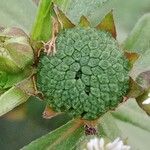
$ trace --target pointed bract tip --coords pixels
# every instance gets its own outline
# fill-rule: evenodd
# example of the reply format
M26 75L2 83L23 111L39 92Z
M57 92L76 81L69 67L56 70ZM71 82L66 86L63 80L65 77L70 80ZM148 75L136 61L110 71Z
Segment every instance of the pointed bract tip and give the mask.
M135 98L141 95L142 93L143 95L144 90L139 84L130 77L129 83L130 87L130 91L129 89L127 96L129 98Z
M55 116L59 114L60 113L55 112L48 106L46 106L44 111L42 115L44 117L42 118L49 119L50 119Z
M111 34L116 40L116 35L117 37L115 22L114 24L113 10L111 10L102 20L96 27L96 29L103 30L107 31L107 32L111 33Z
M125 56L128 60L132 66L133 66L133 65L140 56L138 53L132 52L125 52L124 54Z
M76 26L69 20L61 9L59 9L59 7L55 4L53 4L53 9L60 23L62 28L67 28L65 29L70 28L72 28Z
M83 27L87 27L85 28L90 27L90 23L88 19L87 19L83 14L80 18L79 26Z

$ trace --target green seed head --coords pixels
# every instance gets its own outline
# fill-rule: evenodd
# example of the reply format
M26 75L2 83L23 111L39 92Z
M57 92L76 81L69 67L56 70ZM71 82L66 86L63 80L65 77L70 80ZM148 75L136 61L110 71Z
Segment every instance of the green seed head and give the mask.
M119 47L116 41L109 33L91 28L83 28L75 27L75 28L63 30L58 36L56 41L56 45L57 53L53 56L48 56L45 54L41 54L40 61L38 66L37 81L37 86L40 91L42 91L48 104L56 111L61 112L66 112L71 115L75 117L80 117L84 119L91 120L96 119L108 111L116 108L118 104L122 101L128 89L129 79L128 73L129 69L129 64L127 60L124 56L123 51Z

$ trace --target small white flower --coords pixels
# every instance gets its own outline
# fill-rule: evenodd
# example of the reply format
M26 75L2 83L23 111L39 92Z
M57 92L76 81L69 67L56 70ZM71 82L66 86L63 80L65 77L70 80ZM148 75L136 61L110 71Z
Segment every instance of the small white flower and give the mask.
M123 144L123 141L120 140L120 138L115 139L112 143L105 144L104 140L103 138L97 139L99 138L93 138L95 139L91 139L87 144L87 146L86 150L130 150L130 146L126 145Z

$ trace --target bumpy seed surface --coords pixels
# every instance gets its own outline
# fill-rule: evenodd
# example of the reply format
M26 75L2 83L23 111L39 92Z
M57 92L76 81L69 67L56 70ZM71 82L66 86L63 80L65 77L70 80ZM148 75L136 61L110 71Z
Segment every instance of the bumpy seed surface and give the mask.
M124 56L122 51L119 47L115 39L113 39L109 33L103 31L99 31L93 28L84 29L85 28L76 28L64 30L58 35L56 42L57 53L53 56L48 56L45 54L41 54L40 61L38 66L37 81L37 86L40 91L42 91L50 107L59 112L66 112L75 117L77 116L88 120L92 120L99 117L109 110L114 109L123 99L128 89L128 83L129 79L128 72L130 68L128 62Z

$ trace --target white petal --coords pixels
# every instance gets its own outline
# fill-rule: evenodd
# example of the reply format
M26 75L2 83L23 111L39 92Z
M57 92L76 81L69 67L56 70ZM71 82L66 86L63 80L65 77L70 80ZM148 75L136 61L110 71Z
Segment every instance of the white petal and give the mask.
M100 150L104 150L104 139L102 137L99 141L99 148Z
M119 142L115 144L115 148L114 146L112 150L122 150L123 143L124 142L120 141Z
M90 150L94 150L93 143L93 139L91 140L87 143L87 149Z
M120 140L120 138L116 138L113 142L112 144L114 145L117 144Z
M122 150L130 150L131 147L126 145L125 144L122 148Z
M111 143L108 143L106 146L107 149L110 150L114 148L115 148L118 143L118 141L121 139L118 138L116 139Z
M95 138L93 143L94 145L94 150L100 150L99 147L99 139L97 138Z
M95 139L91 139L87 144L87 150L130 150L130 146L126 145L124 145L122 140L120 140L120 138L115 139L112 143L108 143L105 148L105 142L103 138L97 139L99 138L93 138Z
M118 139L116 139L113 143L110 143L106 145L106 148L107 150L130 150L131 147L123 144L123 142L121 140L118 141ZM118 141L118 142L117 141ZM117 142L117 143L116 142Z

